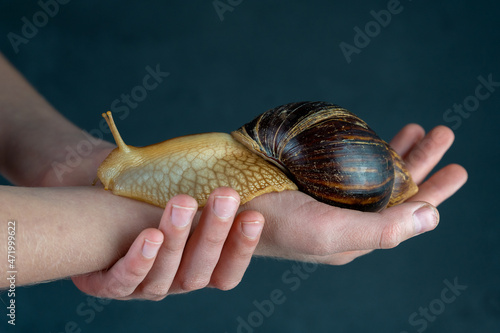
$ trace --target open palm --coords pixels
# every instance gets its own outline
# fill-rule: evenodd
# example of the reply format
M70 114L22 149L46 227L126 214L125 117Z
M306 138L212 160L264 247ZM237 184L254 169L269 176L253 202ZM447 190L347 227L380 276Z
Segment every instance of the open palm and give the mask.
M288 191L263 195L246 204L242 208L260 211L266 217L266 225L256 253L260 255L277 257L336 265L348 263L354 259L375 249L393 248L403 241L421 233L434 229L440 218L435 207L455 193L467 181L467 173L463 167L452 163L438 171L424 182L424 180L453 143L454 135L450 129L444 126L438 126L426 135L422 127L416 124L408 124L396 135L390 144L403 159L415 182L419 187L419 192L404 203L397 206L388 208L378 213L368 213L334 207L319 202L305 194L297 191ZM427 223L420 222L427 216ZM415 214L419 219L414 219Z

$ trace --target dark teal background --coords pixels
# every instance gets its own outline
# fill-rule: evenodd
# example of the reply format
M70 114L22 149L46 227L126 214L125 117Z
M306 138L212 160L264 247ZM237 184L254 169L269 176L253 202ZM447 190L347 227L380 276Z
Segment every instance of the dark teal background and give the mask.
M41 8L35 1L1 1L0 6L0 49L59 111L86 131L98 130L102 112L110 109L113 101L142 83L148 65L171 74L136 107L122 110L118 126L127 144L141 146L181 135L212 131L231 131L267 109L292 101L323 100L338 103L364 119L387 141L404 125L414 121L428 130L439 124L454 126L456 141L439 166L458 162L469 171L469 182L454 196L439 207L442 221L435 231L410 240L391 250L377 251L341 267L308 267L311 273L299 277L291 271L294 262L254 258L241 284L232 291L205 290L167 298L162 302L116 301L93 308L86 304L88 298L66 280L17 289L17 327L7 326L6 309L0 310L0 331L39 332L63 332L70 321L84 332L237 332L239 318L258 320L254 301L268 300L274 289L283 293L272 314L265 316L254 332L398 332L500 332L500 229L498 220L500 87L467 116L444 117L446 111L475 93L479 75L500 82L500 6L497 1L447 0L401 0L400 11L348 63L339 46L341 42L354 44L355 27L362 29L374 19L370 12L386 9L389 1L233 1L232 11L224 12L222 22L211 1L69 1L16 53L7 37L9 31L20 35L24 16L30 21ZM445 283L455 281L468 287L431 320L415 325L408 318L421 307L438 306ZM9 297L2 292L0 299L6 303Z

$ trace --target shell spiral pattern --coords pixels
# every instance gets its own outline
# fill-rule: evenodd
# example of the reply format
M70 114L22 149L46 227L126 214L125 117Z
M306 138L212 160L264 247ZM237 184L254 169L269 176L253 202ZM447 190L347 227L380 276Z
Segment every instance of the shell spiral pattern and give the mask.
M362 120L352 113L334 104L323 102L299 102L284 105L267 111L233 133L233 137L251 150L283 170L298 187L302 191L323 202L340 207L365 211L379 211L387 206L397 204L416 192L416 186L410 186L411 178L398 155Z

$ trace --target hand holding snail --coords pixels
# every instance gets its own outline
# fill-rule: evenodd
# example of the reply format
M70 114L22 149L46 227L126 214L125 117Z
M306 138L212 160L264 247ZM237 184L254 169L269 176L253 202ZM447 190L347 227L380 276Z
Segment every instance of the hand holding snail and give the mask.
M397 205L415 194L418 190L400 157L360 119L346 110L333 104L322 102L301 102L284 105L268 111L229 135L224 133L209 133L186 136L139 148L128 146L121 139L110 112L104 114L118 146L99 167L98 176L104 186L115 194L140 200L163 207L170 198L180 193L191 194L203 207L210 192L220 186L232 186L240 195L242 204L266 193L298 189L325 203L341 207L365 211L379 211L389 206Z
M453 143L454 137L453 132L445 126L438 126L426 134L423 128L416 124L408 124L393 139L390 144L403 159L415 182L419 187L418 193L403 203L383 210L377 213L368 213L334 207L319 202L299 191L286 191L258 197L244 205L242 209L257 210L264 215L267 223L255 254L333 265L345 264L375 249L385 249L392 248L414 236L433 230L439 222L439 214L435 208L461 188L467 180L467 172L462 166L455 164L447 165L428 177L433 168L440 162L443 156Z
M415 216L429 205L418 201L425 201L435 206L448 198L464 184L467 178L466 170L457 165L448 165L423 181L453 142L453 132L441 125L424 136L424 130L418 125L413 124L405 127L391 142L391 146L404 159L408 170L419 187L419 192L404 203L384 210L379 213L367 213L333 207L319 202L299 191L274 192L257 197L241 207L247 213L253 209L262 213L267 221L258 246L257 254L269 256L333 264L344 264L372 249L392 247L415 235L433 228L437 223L435 213L428 224L416 223ZM5 74L4 94L15 112L1 113L2 123L11 127L9 143L17 143L16 148L9 150L4 161L17 168L6 169L10 177L20 185L42 184L46 186L79 186L75 188L48 189L36 189L37 193L51 193L47 198L44 194L40 211L47 211L47 202L58 214L62 211L77 213L73 219L67 219L68 225L75 226L64 231L63 239L69 245L73 240L84 241L90 258L100 258L99 262L114 259L119 248L114 248L109 240L125 237L130 240L137 236L136 242L142 243L144 234L137 235L141 229L147 232L150 240L159 240L152 237L151 232L168 237L168 233L157 229L160 210L149 205L120 199L100 190L86 188L104 157L112 151L112 145L104 141L61 181L59 171L51 167L44 171L39 168L64 159L67 145L76 145L87 138L81 131L62 117L21 78L0 55L0 66ZM138 278L129 254L140 253L140 248L133 247L131 252L117 262L118 273L114 276L121 279ZM33 210L33 205L25 209L26 202L15 195L11 205L24 212ZM97 288L108 290L116 285L107 280L97 279ZM35 189L25 187L17 188L6 187L4 193L19 191L28 193ZM171 268L161 260L157 260L154 267L172 272ZM30 222L39 224L39 216L22 220L26 222L26 232ZM26 107L25 101L35 101L40 108ZM122 227L115 229L116 223L129 215ZM54 255L60 254L61 245L56 243ZM81 269L77 260L70 260L76 268ZM106 271L94 273L99 277L106 276ZM54 219L50 218L46 222L52 224ZM199 211L194 222L199 221ZM92 229L92 225L96 226L97 233ZM229 268L232 277L235 271ZM121 295L107 295L114 298ZM105 269L97 266L93 269Z

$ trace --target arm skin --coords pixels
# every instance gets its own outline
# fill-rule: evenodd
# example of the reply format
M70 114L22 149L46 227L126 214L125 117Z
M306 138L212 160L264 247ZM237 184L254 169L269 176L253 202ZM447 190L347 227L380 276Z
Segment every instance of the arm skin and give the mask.
M466 182L467 174L462 167L454 164L444 167L424 182L423 181L454 141L453 131L443 126L438 126L426 135L420 125L410 124L403 128L390 143L403 158L420 189L419 193L405 203L378 213L366 213L333 207L318 202L301 192L289 191L261 196L240 207L240 211L256 210L262 213L267 221L256 251L259 255L332 264L344 264L375 249L396 247L400 242L436 227L439 217L435 207L451 196ZM4 187L0 189L0 218L4 221L14 217L19 223L19 240L19 261L20 281L27 283L105 269L122 257L143 228L158 227L162 210L137 201L115 196L98 188L27 189ZM81 131L56 112L4 59L0 57L0 78L8 78L0 81L0 171L16 185L33 186L72 186L89 184L95 176L97 167L114 146L104 141L77 167L60 182L49 165L54 161L64 162L64 149L67 145L75 146L82 140L86 140ZM74 281L80 289L95 295L125 298L135 294L109 291L109 282L95 278L106 273L98 272ZM195 284L181 290L194 290L213 281ZM6 230L1 230L0 242L4 242ZM119 274L114 265L107 273ZM192 225L194 230L200 215L199 211ZM165 296L165 290L153 294ZM118 267L135 267L134 263L126 265ZM33 265L39 269L28 273ZM116 265L129 256L131 250Z
M7 220L16 219L16 264L18 273L17 280L18 285L90 272L111 266L143 229L157 226L163 210L134 200L123 200L100 188L94 187L50 188L31 188L0 186L0 219L3 225L0 229L1 244L4 245L7 238ZM6 246L1 247L0 256L6 258ZM4 287L6 282L1 280L0 286Z
M15 185L24 186L69 186L90 185L95 177L97 168L100 163L115 146L104 140L93 149L91 157L84 159L75 172L68 172L61 183L52 170L51 164L54 160L64 164L67 152L65 146L76 147L79 142L88 140L83 131L71 123L53 108L7 61L0 53L0 173Z

